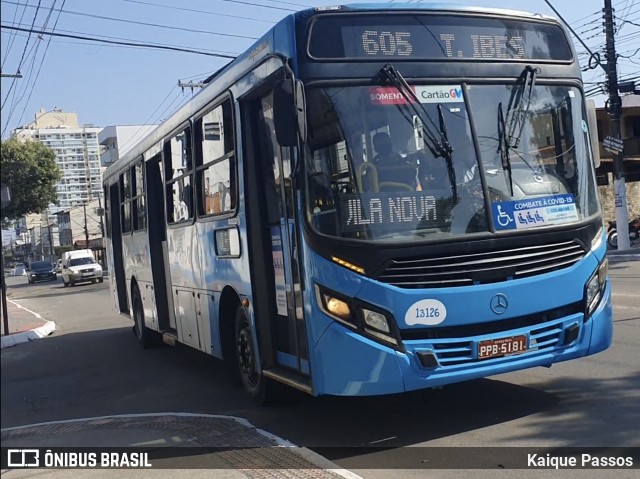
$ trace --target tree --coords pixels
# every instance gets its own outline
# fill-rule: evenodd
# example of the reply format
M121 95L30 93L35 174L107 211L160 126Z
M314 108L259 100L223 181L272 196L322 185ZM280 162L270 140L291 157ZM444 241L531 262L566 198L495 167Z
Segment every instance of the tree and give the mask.
M0 143L0 167L2 182L11 188L11 203L2 212L2 216L11 220L20 218L30 213L42 213L51 203L58 204L56 185L61 177L61 173L55 161L55 152L39 142L35 141L22 142L15 139L11 139Z
M60 258L62 257L65 252L71 251L73 250L73 246L54 246L54 251L56 256Z

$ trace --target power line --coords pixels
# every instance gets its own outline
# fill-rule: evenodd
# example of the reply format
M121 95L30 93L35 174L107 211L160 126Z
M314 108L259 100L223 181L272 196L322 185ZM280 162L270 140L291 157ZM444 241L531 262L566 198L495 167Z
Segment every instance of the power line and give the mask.
M4 68L5 63L8 57L16 37L16 34L10 33L9 41L8 39L7 43L7 47L5 53L5 57L1 64L0 68ZM19 8L19 6L15 10L13 20L11 24L14 25L16 24L15 21ZM25 13L26 13L26 4L22 11L21 17L20 18L19 23L21 23ZM20 5L19 1L18 5Z
M30 41L31 35L31 31L25 43L24 49L17 67L16 72L19 73ZM17 80L18 79L14 78L11 83L9 89L5 98L0 108L4 108L4 106ZM41 4L41 0L38 0L38 5L37 5L35 14L32 22L31 29L33 29L39 10ZM25 9L27 5L25 2Z
M30 100L41 71L46 56L51 42L52 37L50 36L48 40L46 45L45 50L41 59L36 76L31 86L31 89L28 96L21 114L17 123L20 124ZM63 0L61 7L51 32L54 32L56 28L62 12L65 6L66 0ZM49 16L50 16L57 0L54 0ZM47 22L44 24L48 23L49 17L47 17Z
M97 34L92 36L95 38L110 39L134 42L142 41L124 37ZM147 44L161 46L184 48L191 48L191 47L182 45L168 44L150 41L146 41ZM240 53L230 51L206 49L200 49L199 51L215 53L228 54L236 56ZM57 29L58 32L61 32L78 35L82 35L86 36L91 34L84 32L80 32L71 30ZM107 46L133 48L137 48L137 46L119 45L104 45ZM90 43L80 42L64 42L71 44L88 44ZM18 26L22 26L24 29L24 25L18 24ZM62 44L62 41L58 42Z
M81 16L105 20L116 22L160 28L178 31L183 31L191 33L198 33L235 38L249 39L254 40L258 37L224 33L212 32L212 31L192 29L183 27L178 27L160 24L123 19L114 17L110 17L86 13L66 10L65 13L71 15ZM11 4L15 5L17 3L6 0L2 0L2 3ZM33 7L30 4L29 7Z
M42 37L38 35L37 40L32 49L33 53L31 61L25 81L20 88L15 90L16 92L20 90L19 96L16 100L15 94L12 100L10 110L5 122L5 126L1 133L3 137L10 123L10 121L16 109L26 94L30 84L37 59L38 52L41 45ZM51 18L57 0L54 0L43 23L43 28L46 28ZM21 120L25 110L24 108L19 120ZM28 97L31 98L31 92ZM31 91L33 91L33 86Z
M222 58L235 59L237 56L216 53L212 53L191 49L142 43L108 40L92 37L66 34L43 31L39 31L33 30L32 33L68 38L78 39L102 43L149 48L183 52ZM24 31L28 32L30 30L22 28L3 25L0 27L10 30Z
M249 2L238 0L217 0L220 1L245 5L261 7L271 9L279 10L284 11L293 12L297 11L297 10L286 8L275 6L260 4Z
M302 4L298 3L290 2L279 0L264 0L273 3L278 3L287 5L298 6L308 8L312 8L312 7L306 4Z
M130 3L145 5L161 8L198 13L216 16L221 17L226 17L260 22L273 24L275 22L271 20L265 20L251 17L236 15L225 14L203 10L172 6L170 5L159 4L137 0L122 0L122 1Z

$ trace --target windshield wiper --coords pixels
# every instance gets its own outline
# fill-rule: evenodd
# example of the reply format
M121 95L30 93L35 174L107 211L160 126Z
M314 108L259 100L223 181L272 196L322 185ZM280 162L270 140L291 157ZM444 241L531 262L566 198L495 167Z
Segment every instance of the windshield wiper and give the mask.
M506 116L508 124L508 129L507 133L509 146L511 148L518 148L530 107L537 75L540 69L527 65L520 76L522 80L522 88L515 88L512 92Z
M452 153L453 149L450 144L447 136L446 127L442 113L441 105L438 105L440 123L439 134L440 138L429 128L424 120L425 117L435 128L435 123L426 109L402 75L393 65L387 63L380 71L380 76L382 80L386 80L390 83L402 94L413 113L417 116L422 119L422 127L426 141L425 144L435 158L441 157L446 160L452 190L454 197L457 197L457 188L455 180L455 173L452 161ZM416 105L421 105L419 110Z
M437 105L439 121L441 144L446 153L444 157L447 163L447 168L451 184L454 197L457 197L457 185L455 171L452 161L452 155L453 149L449 142L447 130L443 112L442 104Z
M506 128L503 110L502 103L499 103L498 108L498 148L497 152L500 153L500 157L503 169L508 174L511 197L514 196L512 171L510 159L510 144L508 135L506 133Z
M510 149L518 149L529 111L536 81L536 76L540 69L527 65L520 76L522 87L514 88L512 91L506 115L505 116L501 102L498 106L498 148L503 168L508 174L511 197L514 193L512 171L510 159Z

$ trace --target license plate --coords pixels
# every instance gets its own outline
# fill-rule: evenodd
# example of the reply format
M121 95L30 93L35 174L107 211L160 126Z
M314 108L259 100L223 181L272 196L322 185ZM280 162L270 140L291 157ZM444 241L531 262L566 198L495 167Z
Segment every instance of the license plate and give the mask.
M527 350L527 340L526 335L520 335L511 337L492 340L481 341L478 345L478 359L485 359L500 356L519 354Z
M90 276L94 274L91 272L86 272L88 273L83 273L82 276Z

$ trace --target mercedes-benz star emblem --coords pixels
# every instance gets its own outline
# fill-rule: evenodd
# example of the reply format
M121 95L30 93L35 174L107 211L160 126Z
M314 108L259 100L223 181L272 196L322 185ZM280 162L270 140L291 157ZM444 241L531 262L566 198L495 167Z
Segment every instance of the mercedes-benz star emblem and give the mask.
M498 293L491 299L490 306L493 312L499 315L503 313L507 310L508 306L508 300L506 296L502 293Z

